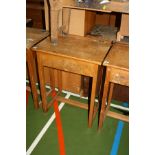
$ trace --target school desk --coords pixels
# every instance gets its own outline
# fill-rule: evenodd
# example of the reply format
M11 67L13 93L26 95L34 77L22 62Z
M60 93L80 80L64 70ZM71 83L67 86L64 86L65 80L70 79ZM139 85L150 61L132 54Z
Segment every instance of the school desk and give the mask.
M26 60L29 74L29 78L32 92L34 103L35 108L37 109L39 107L38 98L37 89L36 89L35 70L36 67L35 66L36 64L34 55L32 50L31 49L33 46L45 38L49 35L49 32L41 30L41 29L30 28L26 28ZM26 88L29 90L31 90L28 87Z
M129 86L129 45L124 43L114 43L112 47L103 63L103 66L106 66L106 74L103 92L102 102L100 114L99 119L99 129L101 128L106 115L109 116L125 121L129 121L129 117L122 114L119 114L115 112L110 111L109 109L113 91L114 83L126 86ZM106 104L107 101L107 106Z
M40 83L40 87L42 100L42 107L44 111L47 111L48 109L52 104L53 100L49 103L47 103L46 93L45 86L44 67L47 67L52 68L51 71L51 84L52 88L54 85L53 78L54 78L52 69L53 70L54 69L58 70L58 84L59 92L61 92L62 86L62 71L70 72L71 73L83 75L87 76L92 77L92 83L90 100L90 104L84 104L70 99L66 99L60 96L58 92L57 96L53 99L67 103L74 106L82 108L88 110L89 108L88 125L90 128L92 125L93 118L94 118L98 108L98 104L94 106L96 86L98 73L98 69L101 65L111 45L111 42L107 41L101 41L85 37L76 36L72 35L68 35L67 37L60 36L58 41L58 45L54 46L51 44L51 40L49 36L44 40L36 45L34 50L37 52L38 70Z

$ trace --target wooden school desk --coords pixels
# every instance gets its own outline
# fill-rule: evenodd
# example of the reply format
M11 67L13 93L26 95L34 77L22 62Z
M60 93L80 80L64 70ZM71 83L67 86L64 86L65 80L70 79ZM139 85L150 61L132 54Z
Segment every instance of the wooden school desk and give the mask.
M33 53L31 49L34 45L45 38L49 35L49 32L46 31L46 32L40 29L30 28L26 28L26 59L29 75L30 83L33 97L34 103L35 108L37 109L39 106L38 100L38 96L36 86L35 73L36 75L35 70L35 59L33 55ZM31 90L28 87L26 88L29 90Z
M123 120L124 121L128 121L128 116L127 116L120 114L114 112L108 111L110 106L114 84L115 83L126 86L129 86L129 45L124 43L115 43L112 47L103 63L104 66L106 66L106 76L104 86L102 101L101 109L99 119L99 129L102 127L104 119L106 115L119 119ZM106 105L106 101L108 102L107 107ZM109 94L108 91L108 89L109 90ZM110 91L109 89L110 88Z
M42 99L42 107L44 111L47 111L48 109L51 105L51 103L47 104L46 95L45 84L44 71L44 67L48 67L50 68L57 69L58 71L58 85L60 92L62 88L61 70L62 71L64 71L73 73L92 77L92 84L90 102L90 106L81 103L73 100L67 99L65 99L57 95L56 99L72 105L78 107L89 110L88 126L91 127L92 125L93 116L95 116L94 108L95 96L97 78L99 65L101 65L111 45L111 42L107 41L103 41L95 40L89 38L77 36L69 35L66 37L59 36L58 45L54 47L51 43L51 41L50 37L47 38L38 44L36 46L34 50L37 52L38 70L40 82L40 87ZM51 78L55 77L52 74L52 70L51 73ZM52 84L53 86L53 81Z

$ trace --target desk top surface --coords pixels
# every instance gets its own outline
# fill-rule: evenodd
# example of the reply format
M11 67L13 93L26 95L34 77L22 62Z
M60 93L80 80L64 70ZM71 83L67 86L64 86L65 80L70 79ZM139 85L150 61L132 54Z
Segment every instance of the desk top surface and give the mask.
M122 69L124 70L128 70L129 68L129 45L124 43L115 43L112 47L108 54L103 63L104 66L109 66Z
M84 2L77 2L77 0L64 0L63 3L63 7L74 8L88 10L104 12L114 12L129 13L129 1L127 0L112 0L108 3L104 4L100 4L100 2L103 0L88 0Z
M65 37L60 36L58 40L58 45L54 46L51 43L50 37L48 37L44 40L36 45L34 50L39 51L50 54L55 55L66 57L79 60L88 62L101 65L111 45L111 42L109 41L101 41L86 37L75 36L73 35L69 35Z
M26 48L29 49L37 43L44 39L45 38L49 35L49 32L41 29L32 28L28 28L27 26L26 31Z

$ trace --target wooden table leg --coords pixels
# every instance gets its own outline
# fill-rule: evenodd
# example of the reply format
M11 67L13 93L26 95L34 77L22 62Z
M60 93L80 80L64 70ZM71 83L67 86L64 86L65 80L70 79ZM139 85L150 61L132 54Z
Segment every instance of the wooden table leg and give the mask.
M58 79L58 88L61 93L62 91L62 71L58 70L57 69Z
M32 52L31 50L27 50L26 55L27 58L26 59L28 66L29 75L31 88L32 92L33 98L35 109L38 109L39 108L38 97L36 85L35 74L34 66L34 62Z
M54 69L53 68L49 68L50 82L51 89L53 89L54 91L55 87L55 82Z
M109 92L107 105L106 110L108 110L109 109L112 97L114 85L114 83L110 83L110 88Z
M52 68L49 69L50 75L50 84L52 89L54 90L55 88L55 82L54 69ZM58 81L58 88L61 93L62 90L62 71L58 70L55 71L57 71Z
M102 127L104 118L105 116L106 103L107 99L109 85L110 73L109 67L108 69L107 67L106 75L106 79L105 80L103 93L102 102L101 109L99 117L99 129Z
M71 9L69 8L63 8L62 13L62 35L67 35L69 32L70 18L71 13Z
M88 123L88 127L91 128L92 126L93 117L94 109L95 99L96 91L97 79L98 71L98 67L97 65L96 73L94 77L92 79L92 85L91 94L90 105L89 114Z
M45 22L46 30L49 30L49 8L47 0L44 0L44 8L45 18Z
M48 109L47 108L46 91L45 86L44 71L44 67L43 67L39 53L37 53L38 68L39 79L40 83L40 87L42 102L42 107L44 112L47 112Z

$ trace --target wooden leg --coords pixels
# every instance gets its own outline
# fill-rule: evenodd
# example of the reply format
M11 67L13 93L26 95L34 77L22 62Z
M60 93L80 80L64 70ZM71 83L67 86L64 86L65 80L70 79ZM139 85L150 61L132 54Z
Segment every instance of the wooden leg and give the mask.
M108 92L109 85L110 73L110 69L108 68L107 67L106 76L104 87L102 101L101 109L99 119L99 127L98 128L100 129L102 127L104 118L105 116L106 103Z
M57 45L58 43L58 30L59 22L58 24L59 18L59 16L60 10L50 10L51 22L50 20L51 24L51 41L52 45Z
M42 100L42 107L44 112L47 112L47 107L46 92L45 86L44 73L44 68L41 61L41 57L40 59L41 56L38 52L37 54L38 68L39 80L40 84L40 88Z
M45 19L45 23L46 29L48 32L49 28L49 8L47 0L44 0L44 5Z
M96 91L97 79L98 71L98 67L97 67L95 76L93 77L92 82L91 96L90 105L89 114L88 123L88 127L91 128L92 127L93 115L94 109L95 99Z
M106 111L108 111L108 109L109 109L112 97L114 85L114 83L110 83L110 89L108 97L107 108L106 106Z
M120 30L117 34L117 39L115 40L120 41L122 41L120 40L124 38L125 37L121 35Z
M54 69L50 68L49 68L50 82L51 89L53 89L54 91L55 87L55 82Z
M35 77L34 62L32 52L31 50L27 50L26 55L27 58L26 58L28 66L29 75L31 88L32 92L33 98L35 109L38 109L39 108L38 97L36 85Z
M61 93L62 90L62 71L58 70L57 69L58 77L58 88Z
M69 22L70 24L70 19L71 9L69 8L63 8L63 12L61 13L63 13L62 18L62 33L63 35L67 35L69 31L69 24L70 26Z
M117 32L117 39L115 40L120 41L121 41L121 36L120 32Z

